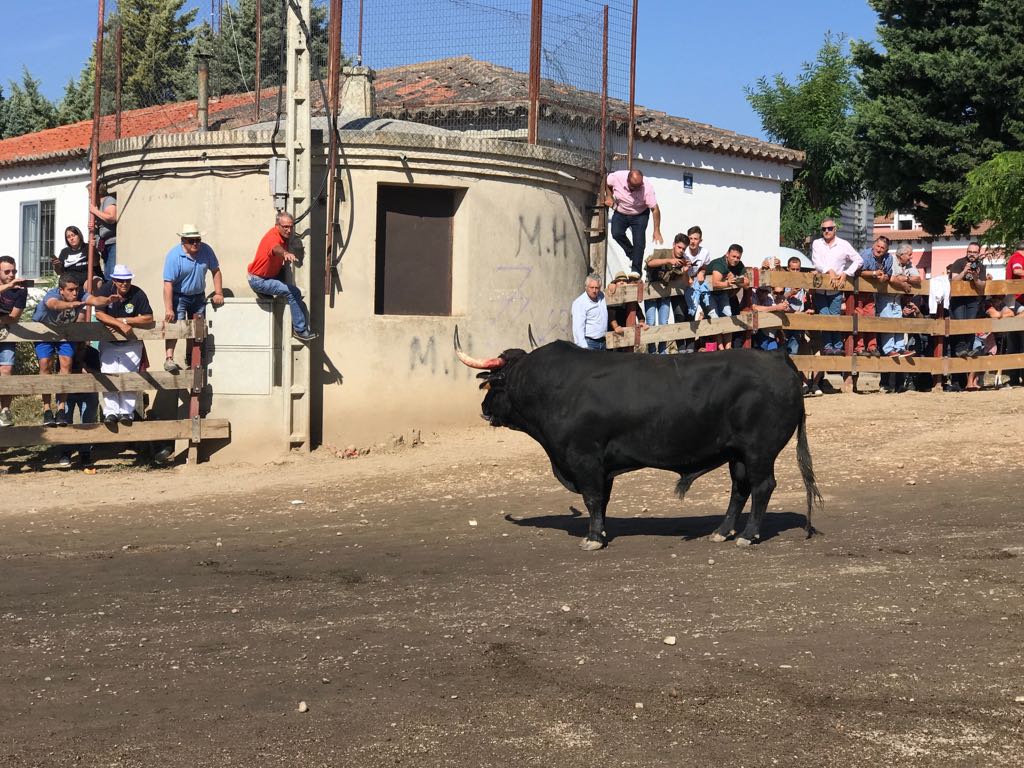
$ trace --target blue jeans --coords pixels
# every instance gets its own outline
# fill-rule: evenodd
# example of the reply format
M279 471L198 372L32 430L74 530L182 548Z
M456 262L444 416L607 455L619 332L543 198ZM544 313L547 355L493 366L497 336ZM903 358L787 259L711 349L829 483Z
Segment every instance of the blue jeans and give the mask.
M605 339L594 339L587 337L586 340L588 350L606 350L606 344Z
M645 317L647 324L651 326L662 325L667 325L671 308L671 301L667 298L662 299L653 299L645 301ZM657 354L667 354L667 342L657 342ZM648 353L655 353L655 344L648 344Z
M825 316L836 316L841 315L842 311L843 294L839 292L833 293L814 293L814 304L817 314ZM843 337L841 333L829 331L822 331L821 336L824 353L843 354Z
M879 295L876 300L877 316L883 318L903 318L902 307L899 297L891 301L886 295ZM901 352L905 350L906 346L904 334L878 333L879 348L882 353L887 355L893 352Z
M718 292L707 293L708 315L711 318L732 317L732 309L729 292L727 291L720 291Z
M976 297L952 297L950 301L950 313L951 319L958 320L974 319L978 317L980 306L980 299ZM970 352L973 348L975 334L961 334L950 337L952 355L958 356L963 352Z
M611 221L611 231L612 237L620 246L631 263L634 272L642 275L643 259L646 243L646 230L650 215L650 209L640 214L631 215L623 214L617 211L613 213ZM631 234L632 240L626 238L627 229Z
M275 278L265 278L249 274L248 279L249 286L254 292L274 296L286 296L289 304L293 329L298 333L304 333L308 330L307 311L302 299L301 290L296 286L287 284Z
M67 395L66 404L68 419L72 419L77 408L80 412L82 424L95 423L97 414L99 397L97 393L78 393Z
M189 319L194 316L205 317L206 296L202 293L187 295L174 292L172 298L177 321Z
M684 294L690 317L695 317L699 306L706 309L708 303L707 299L710 294L710 288L707 281L699 283L694 280L693 284L685 289Z
M116 242L114 243L110 243L105 246L103 257L103 272L108 278L116 265Z

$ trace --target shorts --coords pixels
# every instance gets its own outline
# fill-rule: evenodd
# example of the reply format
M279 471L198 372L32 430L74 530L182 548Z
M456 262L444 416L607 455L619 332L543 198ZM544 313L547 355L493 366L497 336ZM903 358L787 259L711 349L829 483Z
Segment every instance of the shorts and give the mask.
M16 348L16 342L2 342L0 345L0 366L13 366L15 362Z
M75 352L75 344L67 341L61 341L59 342L37 342L34 344L35 348L35 352L38 360L49 359L53 359L55 348L57 354L61 357L72 357Z
M192 316L205 317L206 299L205 294L200 293L188 295L173 293L173 301L177 320L182 320L191 319Z

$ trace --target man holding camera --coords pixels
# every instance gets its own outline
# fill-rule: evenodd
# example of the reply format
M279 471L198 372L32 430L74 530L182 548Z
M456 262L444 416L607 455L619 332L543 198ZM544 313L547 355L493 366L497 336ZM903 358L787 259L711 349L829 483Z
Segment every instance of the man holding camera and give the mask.
M946 268L951 281L966 281L976 285L983 284L985 279L984 268L980 261L981 247L979 243L973 242L968 245L966 255L954 261ZM950 296L950 315L952 320L963 320L978 318L981 302L981 295L971 295L967 296ZM961 358L974 357L976 353L973 348L974 334L961 334L951 337L952 353Z

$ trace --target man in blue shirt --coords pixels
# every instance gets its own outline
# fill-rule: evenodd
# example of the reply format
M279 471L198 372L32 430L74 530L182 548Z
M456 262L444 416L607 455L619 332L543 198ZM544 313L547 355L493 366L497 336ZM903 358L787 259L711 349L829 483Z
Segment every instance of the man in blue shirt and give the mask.
M887 253L890 246L890 240L884 236L878 236L872 246L860 252L863 263L857 275L865 277L870 277L885 280L891 264L891 256ZM877 333L872 332L859 332L853 354L876 357L880 355ZM874 317L876 313L875 293L856 294L855 307L855 314L864 317Z
M163 276L164 284L163 290L165 309L165 321L169 323L194 317L205 317L206 300L205 289L207 271L213 275L214 293L212 299L215 306L220 306L224 302L221 270L216 256L212 248L202 241L202 235L194 224L184 224L179 235L181 243L171 248L165 259ZM168 339L165 343L165 358L164 369L171 373L177 373L182 369L173 359L176 339Z
M608 329L608 311L604 295L601 290L601 280L595 273L587 277L584 292L573 303L571 309L573 339L576 345L586 349L597 350L605 349L605 334Z

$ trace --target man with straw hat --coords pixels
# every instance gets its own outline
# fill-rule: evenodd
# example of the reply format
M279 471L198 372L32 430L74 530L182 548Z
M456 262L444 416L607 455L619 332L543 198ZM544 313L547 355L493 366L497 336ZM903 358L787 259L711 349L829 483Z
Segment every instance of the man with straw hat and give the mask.
M224 303L222 276L217 258L212 248L202 241L202 234L194 224L185 224L179 233L180 243L171 248L165 259L163 275L163 291L166 323L196 317L205 317L206 301L205 289L207 271L213 275L214 292L212 300L216 307ZM173 359L176 339L167 339L165 343L165 355L164 370L174 374L182 369Z

